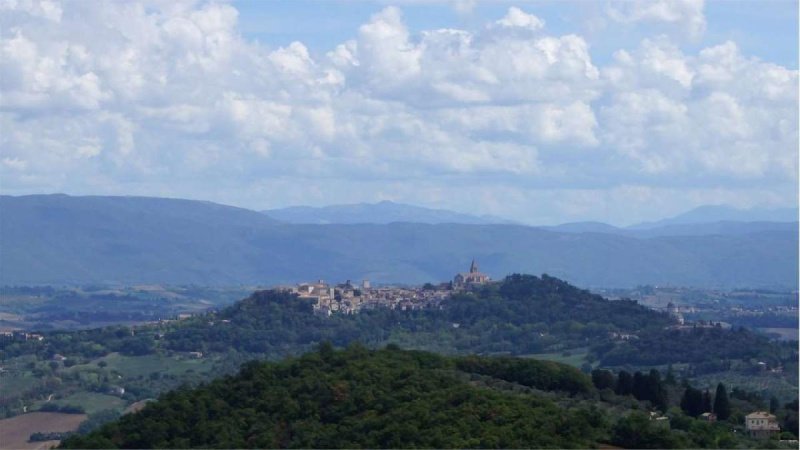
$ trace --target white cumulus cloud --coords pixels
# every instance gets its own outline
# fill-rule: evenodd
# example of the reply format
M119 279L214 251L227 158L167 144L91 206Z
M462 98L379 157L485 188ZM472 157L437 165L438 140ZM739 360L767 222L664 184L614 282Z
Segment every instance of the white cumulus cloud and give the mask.
M200 197L257 207L276 206L267 191L297 203L358 201L401 191L401 200L424 203L427 197L457 210L459 200L484 211L519 217L518 206L561 200L589 205L629 198L643 205L655 204L648 195L665 183L697 190L706 185L729 186L719 197L745 198L738 183L776 186L766 198L797 183L798 71L745 55L734 41L685 50L675 38L655 35L615 52L610 62L598 65L587 37L574 33L557 34L544 27L545 20L514 6L472 29L436 28L412 31L398 7L386 6L352 31L352 38L317 52L299 40L274 47L246 39L239 30L239 14L234 4L210 2L64 2L7 0L0 3L0 189L7 193L50 191L151 194ZM609 14L621 23L671 23L697 34L705 28L702 2L655 1L612 4ZM496 209L497 198L515 199L505 212ZM479 184L486 194L468 190ZM669 198L680 199L677 186Z
M692 38L698 38L705 32L707 24L704 12L704 0L625 0L611 2L607 8L607 14L612 20L622 23L635 23L639 22L655 24L667 24L676 26L681 30L688 33Z

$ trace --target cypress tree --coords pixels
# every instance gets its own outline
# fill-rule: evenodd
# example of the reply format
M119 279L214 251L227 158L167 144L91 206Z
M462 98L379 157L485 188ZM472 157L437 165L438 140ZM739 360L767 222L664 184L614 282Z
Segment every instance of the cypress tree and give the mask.
M669 364L665 380L665 384L669 385L673 385L673 386L677 384L677 381L674 374L674 370L673 369L672 364Z
M628 395L632 394L633 390L633 379L630 373L623 370L619 372L615 392L618 395Z
M710 392L707 390L705 390L702 396L702 412L711 412L712 410L712 402Z
M633 377L633 384L632 391L634 397L639 400L648 400L648 379L641 372L637 371Z
M686 388L680 403L681 408L688 416L696 417L703 413L703 396L702 392L691 387Z
M659 370L653 369L649 373L647 386L648 388L648 400L650 400L655 407L662 411L666 411L668 407L668 395L665 387L661 380Z
M614 375L611 371L607 370L600 369L596 369L591 372L592 381L596 388L600 390L607 388L614 389L616 381Z
M769 409L770 407L770 413L774 413L778 410L780 406L779 401L774 395L770 399L770 404Z
M727 420L730 416L731 412L731 408L726 389L723 383L719 383L717 387L714 402L713 409L719 420Z

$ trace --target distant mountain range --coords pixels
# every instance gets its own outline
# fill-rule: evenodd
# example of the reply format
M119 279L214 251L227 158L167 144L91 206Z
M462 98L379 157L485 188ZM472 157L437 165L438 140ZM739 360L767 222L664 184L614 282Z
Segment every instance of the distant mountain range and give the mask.
M632 229L648 229L666 226L718 222L798 222L798 208L787 208L771 209L763 208L739 209L723 205L708 205L698 207L687 212L674 217L652 222L646 222L630 227Z
M288 283L319 278L338 280L367 278L375 282L418 283L450 279L455 272L465 270L474 256L484 271L497 278L516 272L547 273L585 287L624 287L642 284L665 284L708 287L797 287L797 223L713 223L695 227L674 225L644 230L616 232L603 226L591 225L549 229L507 224L435 224L415 223L314 225L281 223L259 212L199 201L135 197L72 197L64 195L37 195L20 197L0 196L0 284L166 283L215 285Z
M387 201L383 201L376 203L366 203L335 205L321 207L297 206L261 211L270 217L287 223L304 224L359 224L363 223L384 224L399 222L434 224L450 223L473 224L512 223L511 221L488 215L472 215L441 209L434 209Z
M764 208L742 209L719 205L708 205L699 207L674 217L651 222L645 222L627 227L619 227L599 222L581 222L567 223L555 226L540 227L550 231L569 233L597 233L618 234L637 237L747 234L763 231L786 231L797 230L798 212L797 208L768 209Z
M388 201L374 203L367 203L332 205L323 207L297 206L261 211L266 215L279 221L297 224L386 224L400 222L434 224L456 223L463 224L521 224L514 221L491 215L475 215L456 212L443 209L435 209ZM697 233L690 231L690 227L672 228L679 234L713 234L717 232L724 234L731 232L725 224L732 222L778 222L789 223L798 221L798 210L794 208L772 209L761 208L741 209L720 205L709 205L699 207L677 216L652 222L645 222L627 227L618 227L600 222L575 222L552 226L541 226L541 228L554 231L576 233L590 232L599 233L629 233L633 231L650 230L678 225L717 224ZM765 227L772 230L773 225L756 225L747 227L747 231L753 231ZM649 233L632 233L645 236L666 235L661 232ZM734 225L734 229L745 230L741 225Z
M643 238L648 238L662 236L696 236L719 235L737 235L769 231L797 231L797 222L753 222L715 221L717 222L678 224L663 225L646 228L633 227L621 228L606 224L595 222L583 222L569 223L556 226L538 227L545 230L563 233L591 233L612 234Z

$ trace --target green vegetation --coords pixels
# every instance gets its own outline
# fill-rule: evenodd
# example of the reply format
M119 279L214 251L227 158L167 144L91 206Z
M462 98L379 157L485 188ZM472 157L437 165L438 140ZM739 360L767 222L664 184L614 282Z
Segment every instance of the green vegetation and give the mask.
M38 442L54 440L60 440L65 439L73 434L72 432L37 432L30 435L29 441L34 442Z
M163 286L155 285L129 287L91 286L54 288L50 287L0 286L0 325L7 329L42 330L62 330L94 328L118 324L130 325L172 318L184 313L202 313L213 307L227 306L253 291L242 287L223 288L187 286Z
M355 340L374 346L392 342L408 347L447 352L531 354L562 351L585 346L594 341L608 342L611 332L633 332L643 329L661 329L671 323L669 318L629 301L611 302L547 275L540 277L514 275L499 283L486 286L473 293L457 294L445 302L441 310L398 311L381 308L362 312L356 316L336 315L330 317L314 316L310 302L300 301L291 294L271 291L259 292L216 315L215 320L228 320L226 324L208 326L205 319L195 320L166 335L164 345L173 350L184 351L221 351L233 347L239 351L279 357L309 349L315 342L330 341L339 347Z
M713 409L717 416L721 420L726 420L730 417L731 413L731 409L730 402L728 398L726 389L723 383L719 383L716 390L714 404Z
M697 387L713 390L719 382L761 392L767 399L774 394L784 403L797 395L797 349L790 344L777 344L749 331L708 328L673 330L671 318L627 300L609 301L549 276L513 275L501 282L487 285L473 292L457 294L442 303L442 309L403 311L378 308L353 315L315 316L311 303L282 291L261 291L221 311L185 319L135 327L114 326L87 330L46 332L44 340L0 339L0 360L4 369L0 374L0 415L11 415L85 392L121 398L123 404L94 406L88 396L75 403L90 412L105 409L121 410L127 404L157 395L182 384L192 385L235 372L242 363L255 359L279 359L308 351L321 342L329 341L339 348L356 341L374 349L389 344L447 354L531 355L568 363L589 373L594 367L625 371L630 377L630 386L621 395L633 394L635 371L648 375L651 368L673 364L676 376L703 380ZM655 396L647 397L636 394L637 398L664 404ZM119 386L126 392L114 392Z
M124 408L126 401L117 396L103 394L95 392L88 392L80 391L58 400L43 405L38 409L42 411L47 411L45 406L49 404L57 405L61 406L60 412L66 412L63 408L70 405L80 405L80 412L91 415L104 410L115 410Z
M796 345L788 343L779 344L770 341L766 338L744 328L729 330L718 327L708 327L698 326L686 329L649 329L639 334L637 339L633 339L610 348L605 344L599 344L592 349L606 365L636 364L641 365L659 365L677 362L702 363L710 360L714 362L722 360L759 358L775 367L784 362L791 362L790 355L796 355Z
M752 447L756 443L730 431L730 426L710 426L676 412L675 421L682 430L674 431L643 413L617 408L613 403L622 400L613 396L606 401L592 386L588 376L569 366L526 359L479 357L445 357L421 351L404 351L392 345L382 350L370 350L357 344L337 352L328 344L323 344L317 351L277 363L253 363L245 365L239 373L193 389L180 389L166 394L136 414L125 416L87 435L70 437L61 444L65 448L362 448L529 448L533 447L588 448L602 443L637 448L706 447Z

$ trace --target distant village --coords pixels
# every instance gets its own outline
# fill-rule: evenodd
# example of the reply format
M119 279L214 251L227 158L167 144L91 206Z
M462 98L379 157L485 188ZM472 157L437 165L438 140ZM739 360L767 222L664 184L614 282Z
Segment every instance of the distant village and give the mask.
M314 283L303 283L282 289L297 294L299 298L313 300L315 314L330 315L335 313L354 314L363 309L386 308L404 310L413 310L429 308L439 308L442 301L455 292L461 292L491 282L490 277L479 271L477 263L473 259L468 272L456 274L452 281L434 285L429 283L419 287L372 287L368 279L355 284L348 280L343 284L331 285L321 280Z

